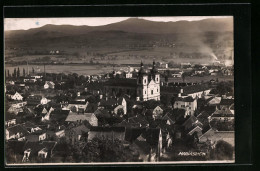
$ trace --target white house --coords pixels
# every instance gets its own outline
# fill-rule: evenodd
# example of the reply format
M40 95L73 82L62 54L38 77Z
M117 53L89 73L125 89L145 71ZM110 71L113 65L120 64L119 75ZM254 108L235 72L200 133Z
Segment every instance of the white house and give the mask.
M154 108L152 112L153 112L153 118L156 119L161 118L163 114L163 109L159 106L158 106Z
M197 108L197 100L189 96L187 97L180 97L176 98L174 105L174 109L184 109L186 111L185 116L189 115L193 115L195 111Z
M131 72L127 72L126 74L126 78L132 78L132 73Z
M23 98L21 94L17 92L15 94L11 95L11 99L16 100L23 100Z

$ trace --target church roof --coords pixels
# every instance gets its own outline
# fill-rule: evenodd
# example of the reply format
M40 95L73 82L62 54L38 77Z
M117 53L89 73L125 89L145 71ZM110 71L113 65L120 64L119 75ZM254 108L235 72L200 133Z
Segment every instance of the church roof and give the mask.
M104 84L107 86L114 86L129 87L136 87L137 85L137 80L132 78L113 78L115 79L110 79Z

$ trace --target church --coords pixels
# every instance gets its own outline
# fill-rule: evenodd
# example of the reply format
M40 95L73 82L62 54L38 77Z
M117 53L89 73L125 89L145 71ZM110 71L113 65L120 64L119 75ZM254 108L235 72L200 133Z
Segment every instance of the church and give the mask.
M122 95L127 94L132 97L135 97L137 101L145 101L155 99L153 100L159 101L160 99L160 74L157 69L155 65L155 61L153 61L153 65L151 70L148 72L144 69L143 62L141 62L141 64L140 69L139 69L137 78L119 78L111 79L105 83L104 88L106 97L113 96L118 96Z

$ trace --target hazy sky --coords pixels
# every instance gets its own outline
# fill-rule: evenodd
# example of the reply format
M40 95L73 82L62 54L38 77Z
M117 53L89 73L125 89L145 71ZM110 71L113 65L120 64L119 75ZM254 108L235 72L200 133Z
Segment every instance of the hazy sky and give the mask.
M81 25L96 26L105 25L122 21L127 19L131 17L79 17L76 18L5 18L4 21L4 30L28 30L26 29L41 27L47 24L62 25L77 25L77 26ZM184 20L189 21L200 20L210 18L221 18L232 17L230 16L194 16L190 16L184 17L186 16L183 16L179 17L135 17L138 18L154 21L163 21L161 22L177 21Z

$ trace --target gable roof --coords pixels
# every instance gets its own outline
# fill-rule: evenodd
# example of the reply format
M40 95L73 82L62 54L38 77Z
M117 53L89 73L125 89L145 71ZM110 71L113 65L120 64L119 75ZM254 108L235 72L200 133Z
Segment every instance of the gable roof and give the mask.
M99 132L112 132L110 131L117 132L125 132L126 128L124 127L104 127L94 126L90 128L90 131Z
M109 79L106 83L105 81L105 86L113 86L128 87L136 87L137 85L137 80L134 78L112 78L114 79Z
M207 90L211 89L207 86L209 85L203 84L198 84L196 85L187 86L183 87L183 93L186 94L191 94Z
M192 102L196 99L194 99L190 96L186 97L183 97L185 98L179 97L178 97L174 100L177 101L188 102Z
M79 114L72 112L70 112L65 121L70 122L84 121L85 120L89 121L96 117L94 113L89 113Z
M128 122L134 124L141 124L141 126L144 126L150 123L145 119L146 118L140 115L136 115L138 116L135 116L128 118Z
M71 130L77 134L78 135L80 135L84 132L88 132L89 130L83 123L82 125L72 128Z
M29 134L29 133L25 127L19 124L11 127L8 127L7 129L9 132L9 136L14 135L18 133L25 135Z
M37 142L28 142L30 141L26 142L25 147L24 145L24 150L31 149L31 151L32 155L36 155L39 151L45 148L46 148L48 152L49 151L51 150L56 146L57 142L53 141L49 141Z
M231 105L234 103L234 99L221 99L220 105L226 105L230 106Z

